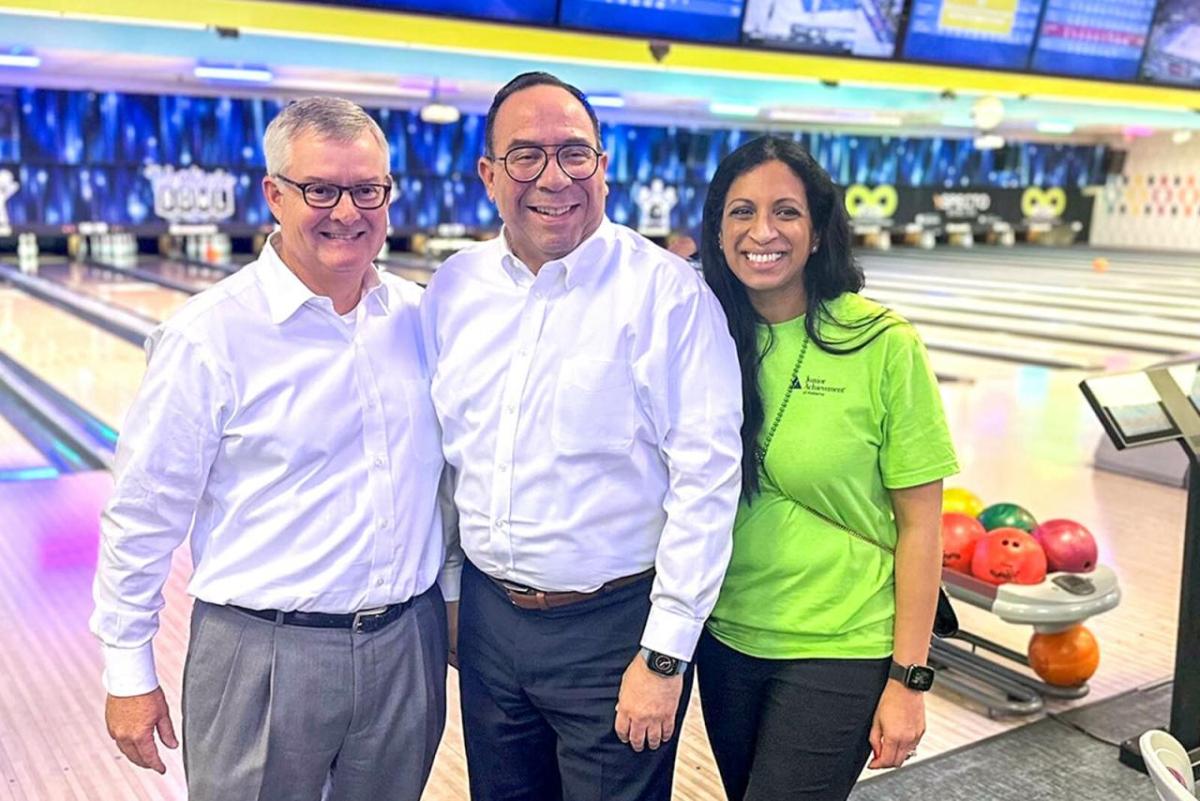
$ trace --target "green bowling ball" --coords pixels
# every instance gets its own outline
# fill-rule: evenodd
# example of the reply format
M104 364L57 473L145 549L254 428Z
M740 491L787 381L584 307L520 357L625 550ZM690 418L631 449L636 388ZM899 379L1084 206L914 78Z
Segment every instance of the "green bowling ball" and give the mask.
M1010 503L997 503L987 507L978 515L978 519L987 531L999 528L1009 527L1031 532L1037 525L1037 521L1029 511L1016 504Z

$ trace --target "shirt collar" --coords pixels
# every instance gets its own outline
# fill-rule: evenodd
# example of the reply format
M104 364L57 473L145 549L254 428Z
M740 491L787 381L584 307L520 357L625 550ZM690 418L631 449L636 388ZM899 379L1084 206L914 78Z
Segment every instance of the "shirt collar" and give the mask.
M319 296L306 286L282 260L273 245L275 235L268 237L259 257L261 281L265 291L271 322L276 325L280 325L292 317L300 307ZM363 293L359 302L377 303L380 310L386 314L390 305L387 285L382 281L377 267L373 263L364 278Z
M610 248L615 237L615 227L605 214L596 231L565 256L559 259L548 261L546 265L561 264L564 272L564 283L568 290L580 285L602 269L605 255ZM519 284L527 283L528 279L522 277L530 275L528 268L510 248L506 234L506 226L503 226L498 237L502 264L511 277Z

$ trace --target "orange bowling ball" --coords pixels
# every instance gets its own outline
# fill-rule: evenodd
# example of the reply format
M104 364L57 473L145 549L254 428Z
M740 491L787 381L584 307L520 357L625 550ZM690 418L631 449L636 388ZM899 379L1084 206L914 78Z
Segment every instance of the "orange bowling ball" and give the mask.
M1097 670L1100 659L1099 645L1093 634L1084 625L1076 625L1064 631L1053 633L1035 633L1031 638L1028 649L1029 662L1035 673L1049 684L1059 686L1077 686L1088 680Z
M1094 271L1099 272L1106 272L1109 266L1109 260L1103 257L1098 257L1093 260L1092 265Z
M957 487L950 487L943 490L943 501L942 512L963 514L976 518L984 508L982 500L976 495L965 489Z

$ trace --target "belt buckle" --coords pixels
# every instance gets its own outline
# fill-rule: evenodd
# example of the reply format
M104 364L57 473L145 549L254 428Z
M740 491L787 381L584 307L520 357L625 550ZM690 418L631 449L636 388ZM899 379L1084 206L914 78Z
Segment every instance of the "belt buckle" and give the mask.
M364 626L371 620L386 612L388 607L384 606L357 611L354 615L351 628L354 633L363 633L365 629Z

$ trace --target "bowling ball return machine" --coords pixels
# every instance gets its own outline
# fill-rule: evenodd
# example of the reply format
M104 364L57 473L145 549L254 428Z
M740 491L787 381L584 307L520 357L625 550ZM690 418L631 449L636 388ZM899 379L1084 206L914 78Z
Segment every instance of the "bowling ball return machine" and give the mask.
M1170 718L1163 727L1187 750L1193 769L1200 763L1200 592L1200 362L1193 356L1136 372L1111 374L1083 380L1079 386L1114 446L1119 450L1175 441L1181 445L1188 460L1187 499L1179 612ZM1123 742L1118 755L1122 763L1147 772L1136 737Z
M949 568L942 570L943 587L951 598L989 611L1008 623L1033 626L1036 631L1044 633L1062 632L1118 605L1121 596L1117 578L1110 568L1100 564L1090 573L1051 573L1039 584L990 584L970 575ZM929 663L937 672L937 686L947 688L983 706L991 718L1033 714L1042 710L1046 699L1076 699L1084 697L1090 691L1086 681L1072 686L1053 685L1010 667L1008 663L1029 667L1027 656L976 634L961 630L952 638L932 641Z

